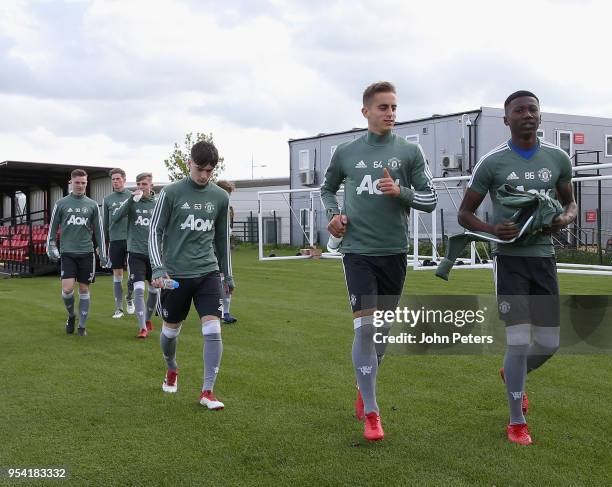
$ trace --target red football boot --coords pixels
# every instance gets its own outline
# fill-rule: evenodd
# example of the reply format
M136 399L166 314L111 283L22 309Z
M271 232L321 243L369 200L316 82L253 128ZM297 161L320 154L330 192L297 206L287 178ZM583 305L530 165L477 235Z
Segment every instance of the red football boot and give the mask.
M224 404L215 397L214 393L210 390L206 390L201 392L200 398L199 400L200 404L206 407L210 410L220 410L224 409Z
M507 428L507 436L509 441L523 445L528 445L532 444L532 439L529 432L528 426L525 422L520 424L508 425Z
M383 432L380 416L374 410L365 416L364 438L370 441L378 441L384 439L384 430Z

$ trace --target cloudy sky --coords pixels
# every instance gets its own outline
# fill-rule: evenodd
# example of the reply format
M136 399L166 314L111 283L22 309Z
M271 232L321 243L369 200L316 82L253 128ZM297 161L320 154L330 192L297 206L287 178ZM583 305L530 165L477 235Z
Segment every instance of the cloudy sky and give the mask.
M612 117L610 30L612 3L586 0L444 1L222 0L142 1L35 1L1 0L0 13L0 160L20 160L124 167L132 181L138 172L151 169L159 181L168 179L162 162L188 132L210 132L226 162L225 176L231 179L251 178L251 162L268 167L255 167L255 178L288 176L288 139L365 126L359 110L362 89L372 81L387 79L397 84L399 100L398 121L486 106L501 106L506 95L517 89L530 89L539 95L545 111Z

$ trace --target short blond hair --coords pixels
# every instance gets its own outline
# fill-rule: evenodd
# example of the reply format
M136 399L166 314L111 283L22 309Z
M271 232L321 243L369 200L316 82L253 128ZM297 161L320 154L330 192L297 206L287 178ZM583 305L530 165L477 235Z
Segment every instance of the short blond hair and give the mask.
M136 182L140 182L142 180L146 178L152 178L153 177L151 172L145 172L138 174L136 177Z

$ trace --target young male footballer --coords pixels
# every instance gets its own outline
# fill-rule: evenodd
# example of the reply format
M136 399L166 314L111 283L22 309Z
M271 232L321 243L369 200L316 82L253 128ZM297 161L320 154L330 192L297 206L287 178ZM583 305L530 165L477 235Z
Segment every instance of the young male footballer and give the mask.
M217 150L212 143L202 141L193 145L188 166L190 175L167 186L162 190L153 212L149 238L149 251L153 272L153 285L161 289L161 304L163 323L160 339L161 348L167 365L167 371L162 387L165 392L173 393L177 391L178 366L176 360L177 341L182 323L186 318L193 302L200 319L204 343L203 355L204 369L203 387L200 396L200 403L212 410L223 409L224 404L215 397L213 389L220 365L222 352L221 328L220 321L222 309L220 270L224 277L224 286L234 287L230 260L228 194L210 180L219 158ZM167 289L167 282L171 279L180 285L175 289Z
M572 172L570 158L560 147L538 138L536 134L541 121L539 98L529 91L518 91L508 96L504 104L505 111L504 122L510 129L511 138L486 154L475 167L458 213L459 223L468 230L488 232L503 240L512 240L518 233L518 228L512 220L514 210L505 207L497 200L496 191L502 184L508 184L520 190L542 194L559 200L564 210L555 219L549 233L540 232L525 241L494 245L494 276L500 317L505 323L507 346L503 367L500 374L506 385L510 415L506 433L509 441L524 445L532 444L532 440L525 418L529 405L525 388L526 376L547 361L559 347L560 303L554 250L550 233L566 227L575 219L577 210L571 183ZM493 208L492 222L486 223L474 214L488 193L491 197Z
M47 239L47 254L51 260L61 260L61 276L62 296L68 315L65 328L67 334L74 334L76 318L74 306L74 289L75 281L79 282L79 309L78 336L86 336L86 326L91 302L89 288L90 284L94 282L96 267L92 231L95 235L101 265L105 266L107 262L104 233L97 203L85 195L87 184L87 173L81 169L76 169L71 172L71 191L69 195L59 200L55 204L51 215L49 231ZM57 229L61 228L60 244L58 249L56 240Z
M225 324L234 324L239 320L230 313L230 309L231 301L233 293L233 288L223 286L222 290L223 308L223 314L222 319ZM226 191L230 196L235 189L235 185L229 181L220 180L217 181L217 185ZM230 217L229 216L230 226L230 236L231 234L231 225L233 221L233 209L230 205L229 209Z
M376 379L379 365L384 354L385 344L374 344L374 311L396 308L405 280L407 261L407 218L411 207L431 213L437 204L437 195L432 182L432 177L421 147L392 132L396 117L397 100L395 87L390 82L378 82L367 87L363 94L362 114L367 119L368 132L356 140L339 145L334 153L321 188L321 197L329 219L328 231L335 237L343 237L338 250L343 254L343 263L350 304L353 312L354 338L352 350L352 358L359 391L355 405L357 418L365 421L364 437L369 440L382 440L384 436L376 396ZM344 182L344 205L341 212L335 195ZM388 334L391 323L375 331Z
M110 215L110 223L127 217L128 226L127 241L129 278L133 285L135 312L139 327L137 338L145 339L153 328L151 319L158 303L159 289L151 285L152 273L148 248L150 222L157 199L152 189L153 188L152 173L146 172L136 175L137 190L120 206L116 208ZM145 306L145 281L149 281L148 296Z
M104 198L102 212L105 232L110 243L108 251L110 266L113 272L113 290L115 305L115 311L112 317L116 319L123 317L123 270L126 263L127 253L127 236L128 228L127 213L120 218L111 219L112 212L126 202L131 197L131 192L125 188L126 174L123 169L116 168L109 171L113 192ZM128 277L126 303L128 315L134 313L133 291L133 283Z

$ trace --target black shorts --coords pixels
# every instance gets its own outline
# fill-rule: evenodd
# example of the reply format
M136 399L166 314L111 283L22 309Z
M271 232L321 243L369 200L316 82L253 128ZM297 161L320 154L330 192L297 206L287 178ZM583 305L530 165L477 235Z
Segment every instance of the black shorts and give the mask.
M538 326L560 326L560 302L555 257L530 257L499 255L494 258L494 275L499 316L508 326L519 324L530 324Z
M404 286L407 264L407 254L397 254L385 256L372 256L346 253L343 257L343 264L350 304L353 312L369 309L392 310L396 308Z
M129 278L132 282L145 281L150 282L152 278L152 271L149 258L147 255L136 253L128 253L128 260Z
M89 284L95 282L95 257L93 253L75 254L67 253L61 253L61 279L76 279L78 283Z
M180 284L177 289L170 290L162 289L161 294L161 315L164 321L168 323L178 323L183 321L187 318L191 305L192 300L200 318L206 315L221 317L222 304L221 291L221 281L219 271L214 271L201 277L193 278L172 278Z
M125 265L126 261L127 253L127 240L117 240L115 241L111 241L109 245L109 250L110 266L113 270L118 269L123 269Z

